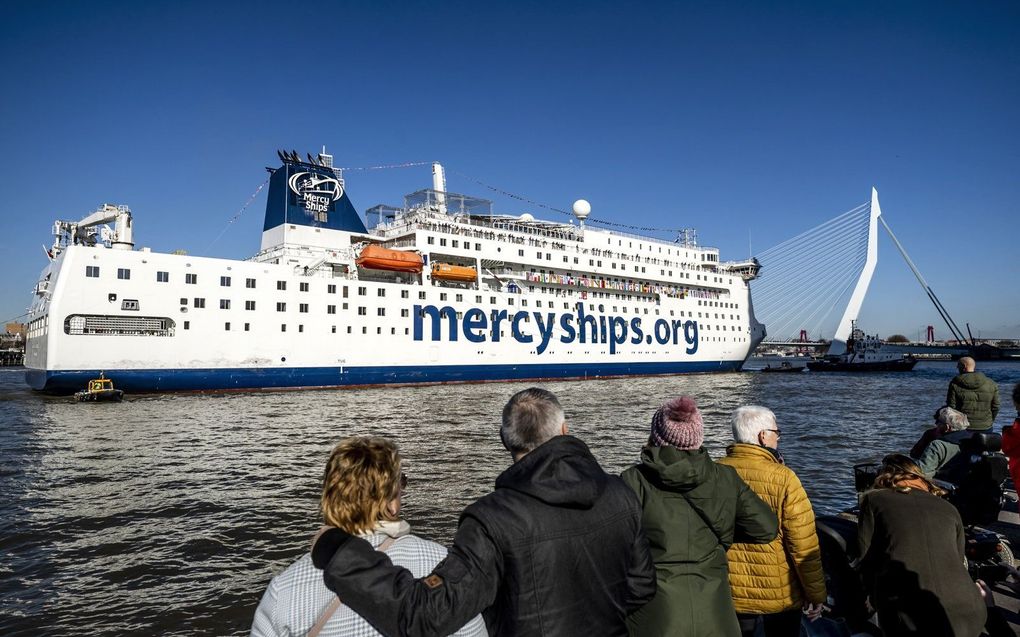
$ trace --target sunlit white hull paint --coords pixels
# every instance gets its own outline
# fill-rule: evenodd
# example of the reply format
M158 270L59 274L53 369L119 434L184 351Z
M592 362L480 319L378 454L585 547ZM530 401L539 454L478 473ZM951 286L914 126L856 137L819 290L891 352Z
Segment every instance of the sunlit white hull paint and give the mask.
M473 260L486 272L485 263L506 262L511 248L525 276L532 269L552 272L557 264L596 277L620 276L619 265L637 269L640 257L598 259L599 266L586 266L593 249L676 255L672 273L631 275L636 280L664 285L682 279L693 287L711 289L714 299L622 293L519 279L521 291L501 291L491 282L479 281L476 287L444 287L424 273L415 281L359 281L350 246L365 237L360 234L289 225L287 238L273 238L279 229L267 230L259 260L239 261L70 244L43 270L30 311L26 358L27 381L35 390L73 392L102 370L120 388L133 392L325 387L564 378L730 371L739 369L765 332L754 319L746 280L719 267L701 268L708 248L693 248L588 229L580 241L538 249L510 232L452 242L462 230L416 228L411 235L418 250L438 258ZM571 340L558 323L542 338L533 313L575 313L578 304L597 321L613 315L645 326L641 339L630 329L626 343L607 343L608 337ZM522 343L507 320L497 342L489 325L481 343L469 340L459 317L475 308L492 317L494 311L530 312L519 328L534 340ZM131 321L143 316L163 319L168 329L155 333L78 333L74 317L88 315ZM432 318L416 316L418 307L452 308L457 314L458 339L451 342L448 320L441 320L438 340L432 340ZM695 349L676 333L685 321L697 322ZM654 337L659 319L676 327L665 343ZM420 321L421 340L415 340L415 319ZM347 263L347 270L339 275L339 263ZM440 238L445 246L437 257Z

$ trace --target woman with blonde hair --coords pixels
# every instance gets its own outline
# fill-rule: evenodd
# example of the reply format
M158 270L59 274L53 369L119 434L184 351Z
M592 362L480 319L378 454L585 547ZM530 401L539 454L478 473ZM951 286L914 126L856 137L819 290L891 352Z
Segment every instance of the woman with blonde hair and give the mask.
M320 507L326 528L335 527L366 539L378 550L386 553L393 563L408 568L417 579L428 575L447 553L444 547L411 534L409 524L399 517L403 494L407 481L396 445L385 438L358 437L344 439L332 449L324 474ZM323 584L323 573L313 566L310 553L305 553L299 560L272 579L256 611L251 632L253 636L369 636L380 635L369 623L344 604ZM486 635L484 624L479 615L454 634L458 636Z
M862 577L872 605L876 609L880 625L885 634L899 636L952 637L977 636L982 632L986 616L986 609L978 588L964 566L964 530L960 515L954 506L940 497L944 492L926 478L915 462L905 455L893 454L883 458L883 466L872 488L861 501L858 536Z

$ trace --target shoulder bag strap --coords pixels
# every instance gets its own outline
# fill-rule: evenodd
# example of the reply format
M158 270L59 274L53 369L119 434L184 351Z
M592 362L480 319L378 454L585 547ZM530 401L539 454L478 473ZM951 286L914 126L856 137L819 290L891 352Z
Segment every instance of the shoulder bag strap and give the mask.
M686 493L680 493L690 508L695 512L705 525L716 537L719 544L724 550L724 551L728 549L727 545L723 541L719 533L707 518L703 511L692 502L688 497Z
M709 521L703 511L693 503L685 492L673 491L669 491L679 494L687 504L701 520L706 527L710 530L717 539L719 545L725 550L729 548L723 541L720 535L714 527ZM661 490L668 491L663 487L657 474L645 465L638 465L640 471L648 482Z
M329 620L343 604L339 597L334 597L330 603L321 614L316 622L308 632L306 637L316 637L321 631ZM389 537L375 549L384 553L394 543L396 538Z

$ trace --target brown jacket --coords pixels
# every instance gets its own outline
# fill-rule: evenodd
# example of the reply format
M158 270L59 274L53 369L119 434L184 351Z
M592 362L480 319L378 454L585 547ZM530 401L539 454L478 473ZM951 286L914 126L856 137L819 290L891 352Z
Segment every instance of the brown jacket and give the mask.
M826 591L814 515L810 502L796 474L781 463L770 450L756 445L736 444L727 449L727 456L718 462L734 468L751 489L775 511L779 520L779 535L770 544L752 544L736 543L728 550L729 576L735 608L738 613L770 614L800 608L804 602L821 603L826 600Z

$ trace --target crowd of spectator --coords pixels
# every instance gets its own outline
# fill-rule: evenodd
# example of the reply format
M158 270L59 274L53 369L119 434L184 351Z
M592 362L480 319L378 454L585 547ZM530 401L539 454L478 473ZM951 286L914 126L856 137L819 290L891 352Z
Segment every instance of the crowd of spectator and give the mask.
M449 549L412 534L399 512L406 483L396 445L382 438L348 438L336 445L325 469L321 502L324 525L314 537L311 550L271 581L257 609L251 635L473 635L798 637L827 613L827 588L814 511L801 482L779 453L780 427L772 410L756 405L741 406L731 415L732 443L717 461L705 451L702 416L693 397L685 396L664 403L652 414L649 437L636 464L617 476L605 472L583 441L569 434L566 416L555 394L533 387L514 394L503 409L499 435L513 463L497 477L494 490L465 508ZM970 359L964 359L932 426L907 455L887 455L874 485L861 499L857 534L860 578L884 635L971 636L1002 630L986 609L992 594L972 579L965 566L963 521L934 478L957 472L961 441L973 430L989 430L999 407L997 387L993 393ZM1020 418L1003 429L1002 442L1014 478L1020 478ZM1020 412L1019 383L1011 398Z

